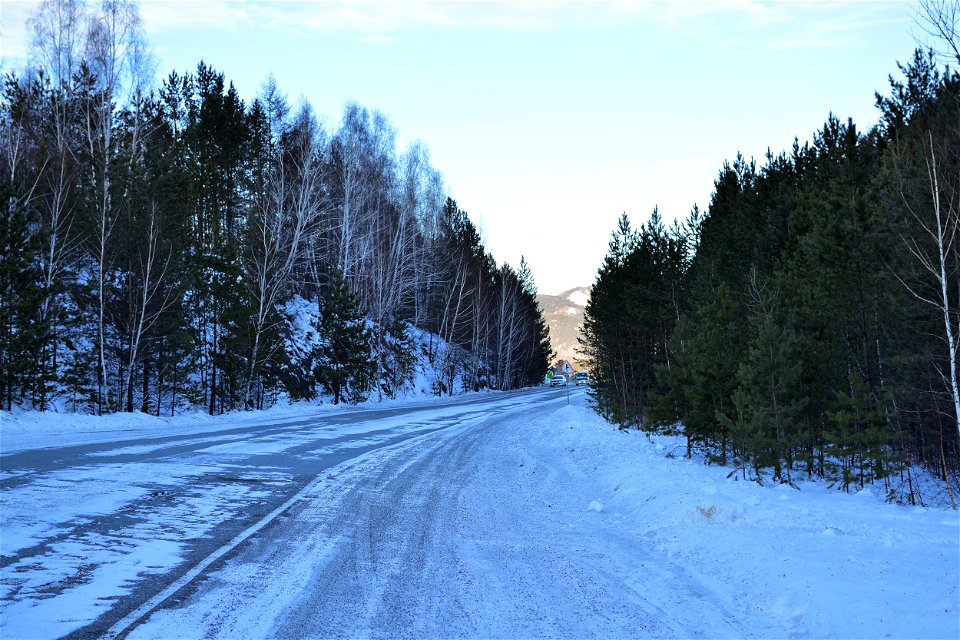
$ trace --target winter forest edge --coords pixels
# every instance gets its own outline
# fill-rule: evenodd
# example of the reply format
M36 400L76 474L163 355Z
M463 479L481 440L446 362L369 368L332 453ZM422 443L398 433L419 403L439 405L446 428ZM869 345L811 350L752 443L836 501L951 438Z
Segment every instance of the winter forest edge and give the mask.
M411 387L421 361L430 362L432 393L515 388L539 381L549 363L549 336L538 307L533 276L522 260L518 270L494 262L467 214L445 195L442 177L419 142L398 156L392 128L384 114L348 103L338 129L326 132L306 102L293 108L271 77L256 98L246 104L223 74L200 62L194 72L169 74L159 87L150 86L151 65L136 2L106 2L89 9L81 3L50 0L39 4L30 21L33 66L4 78L0 122L4 159L0 309L0 407L102 414L136 410L161 416L201 408L212 414L322 396L336 402L397 395Z
M170 415L194 408L214 414L322 397L336 402L396 396L411 388L422 360L431 366L430 393L513 388L538 383L550 363L550 346L530 268L496 264L466 213L445 193L442 177L419 142L398 155L392 126L383 114L349 103L336 130L326 131L306 102L293 107L270 77L250 102L240 97L225 75L201 62L194 71L170 73L156 88L135 2L108 2L87 10L79 3L45 0L31 22L35 66L4 78L0 122L4 161L0 298L0 408L101 414L125 411ZM881 122L867 131L831 115L811 141L757 163L740 157L720 170L709 207L667 226L656 212L638 229L624 215L598 274L586 313L582 348L597 411L621 426L684 434L688 451L752 481L793 483L805 477L825 479L844 491L878 482L893 501L924 502L914 486L918 472L939 479L947 502L955 505L960 479L956 342L960 333L960 182L960 78L935 52L920 49L876 99ZM958 65L955 4L929 3L925 19Z
M806 478L824 480L840 490L854 491L873 483L884 488L888 499L922 505L928 500L956 507L960 482L960 394L958 390L958 342L960 318L960 76L949 64L960 65L960 3L927 1L918 8L917 21L944 49L919 48L875 97L880 123L866 131L831 114L812 140L779 154L768 153L763 166L739 156L721 167L707 211L693 210L687 220L666 225L656 211L637 229L624 213L614 231L586 308L581 346L592 373L592 396L601 415L623 427L684 435L687 455L732 468L731 475L758 482L796 483ZM938 487L923 496L917 480L933 476Z

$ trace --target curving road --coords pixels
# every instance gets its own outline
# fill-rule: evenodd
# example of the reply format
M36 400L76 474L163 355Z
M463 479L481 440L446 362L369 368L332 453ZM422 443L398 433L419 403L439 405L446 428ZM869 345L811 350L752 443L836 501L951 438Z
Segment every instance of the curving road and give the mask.
M552 429L551 415L568 401L563 391L536 396L540 406L520 406L372 452L336 467L277 523L257 534L222 567L186 593L181 604L157 611L131 632L130 638L166 638L177 635L211 638L265 637L278 638L369 638L689 637L722 634L741 637L750 635L724 603L686 570L647 553L637 542L585 509L590 482L589 471L574 464L543 439ZM690 611L685 620L675 620L678 606Z
M413 406L294 419L275 424L240 424L214 431L9 453L0 457L2 516L0 628L2 637L258 638L361 637L408 638L463 637L687 637L750 634L718 597L682 568L644 550L643 545L585 508L591 491L590 469L574 463L549 437L558 408L583 400L583 391L537 389ZM683 620L675 620L677 607L690 612Z
M0 637L9 638L101 637L109 629L253 527L266 525L265 519L325 474L325 470L369 453L499 413L557 400L558 394L536 389L509 393L491 393L404 406L290 417L279 421L253 422L239 415L235 425L202 425L169 435L134 436L120 429L114 434L97 433L86 443L59 446L51 442L41 447L17 449L17 439L6 438L0 446Z

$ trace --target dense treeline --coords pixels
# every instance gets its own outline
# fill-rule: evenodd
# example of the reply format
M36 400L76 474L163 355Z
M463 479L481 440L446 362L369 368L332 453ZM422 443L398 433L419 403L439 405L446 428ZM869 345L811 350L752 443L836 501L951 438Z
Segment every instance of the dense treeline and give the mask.
M583 349L594 375L593 393L599 412L624 426L683 430L690 455L695 450L749 478L790 482L799 475L834 479L844 490L882 480L893 496L915 498L911 466L921 465L956 488L960 463L958 444L957 339L960 328L960 239L958 235L960 172L960 75L939 69L933 54L918 51L886 97L877 95L881 123L867 132L831 116L810 142L779 155L769 154L762 168L740 157L720 170L708 209L666 229L656 211L647 223L634 230L624 214L593 287L585 318Z
M428 358L444 376L433 382L436 394L462 388L513 388L539 381L549 362L549 342L529 268L495 264L466 214L444 194L442 180L420 143L397 155L393 129L383 115L350 103L336 131L321 128L308 103L293 109L271 78L249 105L222 74L201 62L194 73L171 73L158 89L146 81L151 71L135 2L105 1L94 10L72 0L45 0L32 17L33 65L4 79L0 117L0 142L3 152L0 289L0 407L58 408L99 413L122 410L161 413L202 405L211 413L269 405L279 397L310 398L325 392L336 402L397 393L412 381L419 358Z

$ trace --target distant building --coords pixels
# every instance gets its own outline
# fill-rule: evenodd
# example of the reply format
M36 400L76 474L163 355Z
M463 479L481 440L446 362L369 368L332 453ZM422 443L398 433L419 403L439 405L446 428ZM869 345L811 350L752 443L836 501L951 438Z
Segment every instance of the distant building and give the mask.
M561 360L554 366L553 370L555 374L566 375L570 375L576 372L567 360Z

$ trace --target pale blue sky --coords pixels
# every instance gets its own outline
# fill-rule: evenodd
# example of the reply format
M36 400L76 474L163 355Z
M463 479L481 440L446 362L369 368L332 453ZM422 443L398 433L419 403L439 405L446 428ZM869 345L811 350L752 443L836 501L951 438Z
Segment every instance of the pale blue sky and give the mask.
M498 261L516 265L525 254L543 294L593 283L618 216L625 210L639 226L657 204L666 220L686 216L695 202L705 209L721 164L739 151L761 161L768 146L776 152L789 148L795 136L804 142L821 126L831 111L864 127L875 123L874 91L886 91L888 74L897 74L896 61L907 61L916 45L915 4L903 2L569 2L421 2L417 3L174 1L141 0L141 14L161 74L194 69L201 58L226 75L249 102L271 71L293 103L303 95L332 129L339 121L344 103L353 100L386 113L397 131L400 151L415 138L425 143L451 194L482 228L485 243ZM15 64L25 53L24 17L36 3L3 0L0 10L4 66Z

